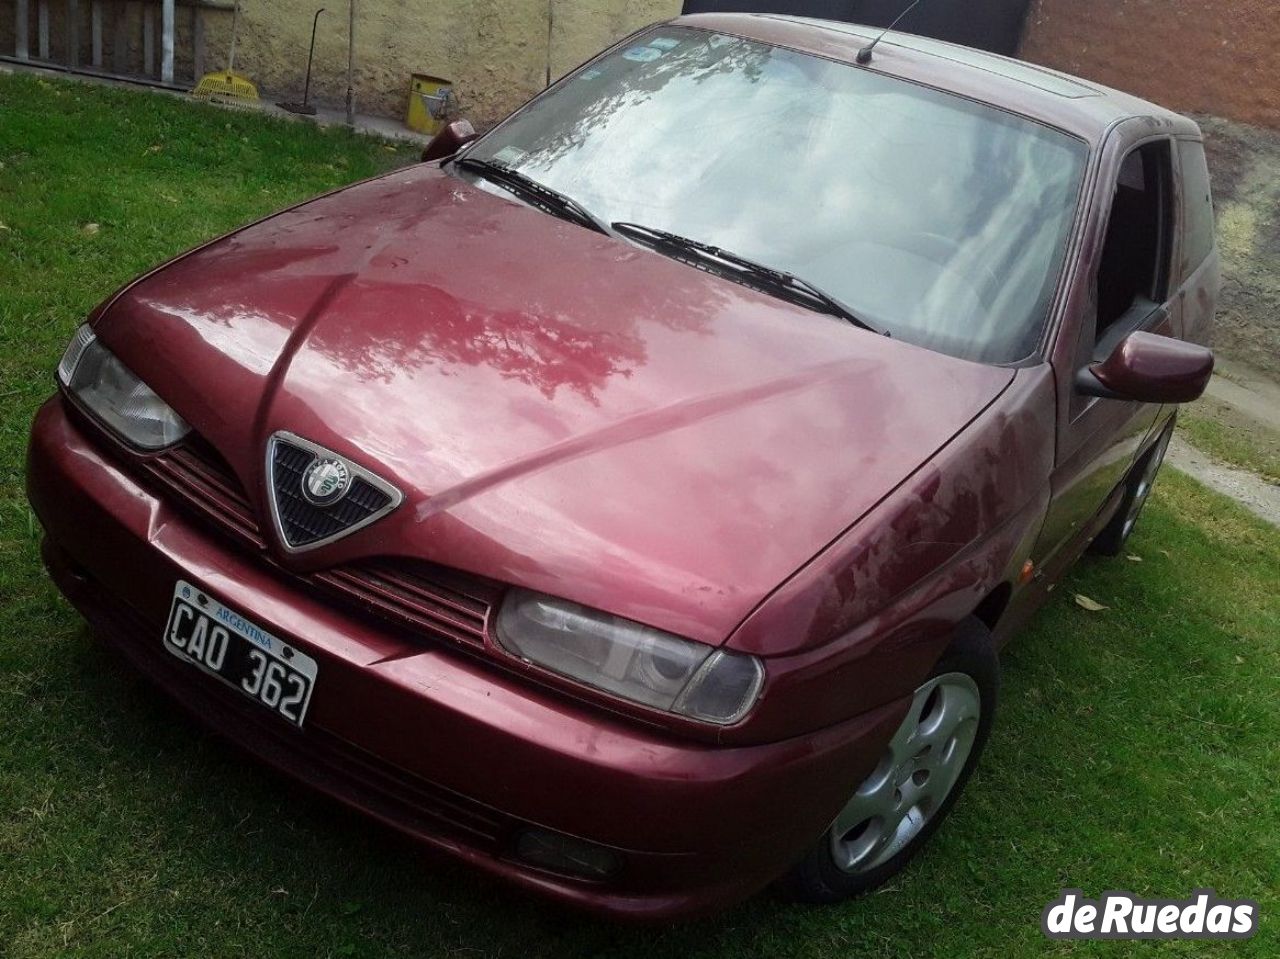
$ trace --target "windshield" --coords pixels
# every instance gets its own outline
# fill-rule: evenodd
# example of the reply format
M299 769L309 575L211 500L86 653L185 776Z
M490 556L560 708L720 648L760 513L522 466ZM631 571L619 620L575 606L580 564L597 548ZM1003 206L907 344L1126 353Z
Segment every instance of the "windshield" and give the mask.
M989 362L1013 362L1034 352L1060 270L1087 153L1084 144L1070 136L988 106L837 62L702 30L664 26L580 71L480 141L467 155L505 165L575 200L602 221L636 223L722 248L814 283L891 336L962 357Z

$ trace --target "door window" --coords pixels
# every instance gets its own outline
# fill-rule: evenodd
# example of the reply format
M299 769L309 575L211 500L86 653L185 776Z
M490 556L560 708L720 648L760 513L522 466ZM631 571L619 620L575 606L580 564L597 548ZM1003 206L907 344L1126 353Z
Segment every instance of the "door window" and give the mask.
M1123 162L1117 182L1097 279L1097 310L1096 341L1117 326L1136 326L1167 298L1171 224L1171 155L1169 141L1161 141L1141 147L1129 154Z
M1213 249L1215 238L1215 226L1209 174L1203 143L1182 140L1179 144L1180 161L1182 176L1183 240L1180 270L1181 279L1186 279L1200 267Z

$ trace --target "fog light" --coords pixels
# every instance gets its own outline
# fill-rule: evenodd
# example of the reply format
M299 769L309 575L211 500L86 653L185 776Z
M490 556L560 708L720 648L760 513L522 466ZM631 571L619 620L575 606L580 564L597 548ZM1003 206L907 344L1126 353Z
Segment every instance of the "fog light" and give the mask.
M515 846L516 857L527 863L556 872L596 880L605 879L617 872L622 864L621 857L611 849L570 836L538 828L531 828L523 831L518 835Z

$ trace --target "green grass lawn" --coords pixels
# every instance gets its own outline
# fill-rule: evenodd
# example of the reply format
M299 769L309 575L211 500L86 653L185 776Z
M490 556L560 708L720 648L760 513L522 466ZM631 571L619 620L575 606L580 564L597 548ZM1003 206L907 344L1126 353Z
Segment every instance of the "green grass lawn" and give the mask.
M1254 472L1274 484L1280 485L1280 455L1274 451L1279 444L1274 440L1260 443L1258 434L1243 431L1239 426L1206 416L1198 415L1194 410L1179 416L1178 430L1196 448L1229 465Z
M1006 651L1004 701L984 762L950 823L912 868L882 893L835 908L798 907L761 896L713 920L639 931L583 917L523 896L414 849L395 836L271 774L200 731L94 642L39 569L38 536L20 485L26 430L67 337L92 305L132 274L186 246L296 199L412 157L375 141L201 107L165 97L0 76L0 664L0 956L469 956L806 957L1130 954L1280 954L1280 534L1178 474L1165 475L1129 551L1142 560L1084 561L1025 635ZM1050 944L1039 933L1040 909L1065 886L1184 898L1199 886L1262 901L1261 932L1246 943ZM1071 602L1083 592L1110 608L1093 614Z

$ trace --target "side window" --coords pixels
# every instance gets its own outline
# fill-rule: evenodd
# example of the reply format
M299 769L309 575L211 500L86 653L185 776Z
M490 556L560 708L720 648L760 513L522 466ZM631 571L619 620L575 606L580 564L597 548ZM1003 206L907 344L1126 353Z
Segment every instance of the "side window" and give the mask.
M1096 338L1100 339L1113 326L1132 312L1141 311L1144 317L1167 298L1172 217L1171 194L1171 150L1169 141L1159 141L1139 148L1126 156L1119 175L1098 270Z
M1182 177L1182 206L1183 240L1178 275L1185 280L1201 266L1213 248L1215 240L1215 225L1209 174L1203 143L1182 140L1178 145Z

